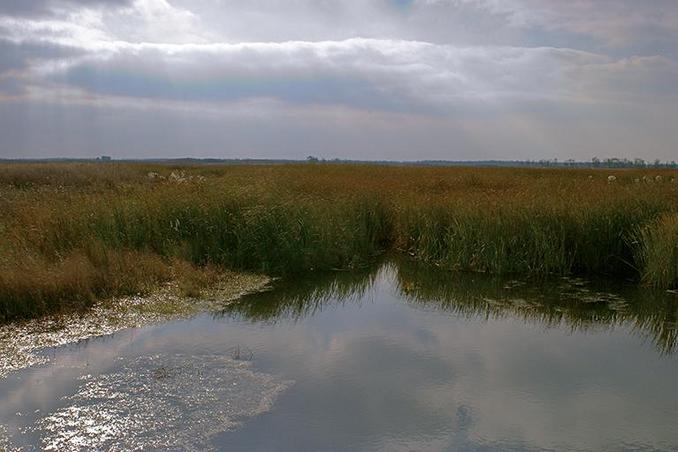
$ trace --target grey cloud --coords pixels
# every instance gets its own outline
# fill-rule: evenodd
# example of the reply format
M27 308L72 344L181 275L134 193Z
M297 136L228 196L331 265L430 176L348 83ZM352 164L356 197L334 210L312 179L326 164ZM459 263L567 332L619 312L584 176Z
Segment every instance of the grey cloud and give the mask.
M13 16L43 16L48 15L56 9L86 7L91 7L112 6L116 7L125 6L131 4L132 0L3 0L0 3L0 16L4 15Z
M19 43L0 38L0 55L3 55L0 59L0 73L11 70L22 70L28 68L31 61L37 60L58 59L84 53L81 49L59 45L47 42L21 42Z
M678 62L668 58L655 56L653 57L635 57L616 60L591 66L574 67L568 68L568 76L572 82L584 95L591 96L598 92L602 98L619 97L633 101L648 102L675 102L678 98L678 90L676 90L676 82L678 78Z
M17 96L23 93L24 89L24 86L22 82L19 78L9 75L0 76L0 101L2 101L4 97L10 97Z
M234 0L221 0L217 8L211 0L175 0L173 4L191 10L201 17L201 22L211 31L227 40L254 41L321 40L342 40L355 37L382 39L417 40L440 43L454 43L458 45L520 45L520 32L506 29L506 19L492 14L471 4L435 4L412 0L350 0L331 2L322 2L311 0L297 0L286 2L274 0L257 0L245 2Z
M16 95L21 94L24 90L26 80L29 74L31 65L37 61L56 60L82 53L82 50L49 43L33 42L18 43L0 38L0 72L0 94L5 95Z
M588 0L566 1L538 0L419 0L423 5L444 4L456 7L460 4L474 5L493 15L505 18L507 25L521 29L541 30L541 40L555 37L544 33L553 32L565 32L574 35L583 35L596 39L601 46L596 48L606 48L627 54L635 53L676 55L676 46L678 42L678 3L673 0ZM566 36L566 40L572 40L572 36ZM595 45L589 43L590 49Z
M678 46L678 4L673 0L579 0L570 2L545 0L349 0L328 2L311 0L280 1L276 0L171 0L41 0L31 1L9 0L0 4L0 15L23 11L36 13L56 8L77 8L87 6L131 6L133 13L107 14L104 20L104 28L118 39L164 42L175 39L187 17L196 17L192 37L210 37L209 41L241 42L245 41L340 40L356 37L429 41L441 44L467 45L540 46L569 47L599 51L610 49L620 56L662 54L675 57ZM160 33L149 33L150 28L161 28ZM185 17L176 20L183 12Z
M664 119L675 116L678 49L678 4L673 0L580 0L569 2L542 0L350 0L338 1L282 0L0 0L0 103L3 137L0 155L31 153L120 153L197 154L262 157L319 155L365 158L527 158L603 156L607 152L632 157L675 159L676 132ZM243 104L257 105L252 117Z
M408 2L393 0L347 0L338 2L258 0L244 2L236 0L222 0L217 8L210 0L177 0L172 3L197 13L206 27L227 39L256 41L307 40L339 40L354 37L405 39L462 45L491 45L571 47L593 50L612 49L620 55L643 54L664 54L675 55L678 42L678 4L673 0L588 0L566 1L540 0L415 0Z
M418 42L355 39L335 42L306 42L193 45L122 45L107 53L85 58L61 72L53 73L50 79L94 93L136 98L152 98L208 102L221 102L255 98L271 98L295 104L345 105L353 108L445 114L459 111L469 113L480 107L522 110L536 103L589 102L593 101L622 102L640 98L657 99L675 95L672 82L678 72L678 63L664 57L615 60L606 56L571 50L550 48L456 47Z

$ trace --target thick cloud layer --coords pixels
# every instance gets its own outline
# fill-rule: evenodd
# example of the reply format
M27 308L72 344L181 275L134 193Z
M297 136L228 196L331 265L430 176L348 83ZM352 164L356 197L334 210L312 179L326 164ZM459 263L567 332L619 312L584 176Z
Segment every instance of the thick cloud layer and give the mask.
M43 0L36 2L3 2L0 8L0 96L1 132L0 156L92 155L104 150L117 156L204 155L227 157L297 157L298 139L318 146L304 151L329 157L398 158L587 158L591 155L674 159L678 132L664 123L678 112L678 59L678 4L671 0L577 0L570 2L535 0L348 0L334 2L263 0L242 1L229 0ZM103 121L83 129L73 120L83 112L117 119L115 135L136 135L139 140L120 148ZM153 130L159 114L175 126L166 133L176 135L166 143L163 137L132 130L141 126ZM258 121L270 140L247 133ZM203 131L189 140L177 136L182 128ZM44 111L54 111L60 127L54 128ZM411 144L409 152L397 145L404 142ZM88 135L73 142L72 133ZM5 130L10 122L20 129Z
M129 6L132 0L62 0L58 1L50 0L3 0L0 4L0 15L17 16L40 16L49 15L56 11L66 8L89 7L94 7Z
M377 110L428 111L432 113L465 112L502 103L512 103L518 108L535 101L566 102L623 101L640 96L676 96L672 85L678 78L678 63L664 57L637 57L618 60L604 56L570 49L498 47L460 47L408 41L352 39L343 41L186 45L140 44L115 44L108 49L78 60L51 73L53 80L96 93L123 96L213 102L229 101L253 98L271 98L297 104L330 104Z

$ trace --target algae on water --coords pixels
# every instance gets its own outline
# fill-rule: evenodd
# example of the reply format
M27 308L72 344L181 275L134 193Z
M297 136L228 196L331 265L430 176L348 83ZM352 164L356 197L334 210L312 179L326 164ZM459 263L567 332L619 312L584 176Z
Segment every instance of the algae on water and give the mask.
M246 293L263 289L271 280L264 276L241 273L228 273L221 281L201 298L187 298L179 296L171 284L148 296L140 296L120 298L99 303L84 313L74 313L58 315L22 322L0 325L0 378L4 378L11 372L35 365L42 364L48 360L47 356L38 354L39 349L64 345L92 337L106 335L125 328L140 327L175 319L189 317L201 312L218 309L228 302Z

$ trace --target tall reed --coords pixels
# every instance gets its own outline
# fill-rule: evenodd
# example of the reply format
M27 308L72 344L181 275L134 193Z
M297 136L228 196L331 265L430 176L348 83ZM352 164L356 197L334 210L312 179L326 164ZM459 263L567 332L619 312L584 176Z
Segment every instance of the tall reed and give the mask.
M143 164L0 165L0 319L35 315L64 307L85 306L98 297L142 290L179 273L203 267L241 269L291 277L310 271L365 266L379 253L394 247L446 269L531 275L600 273L615 276L639 276L646 284L663 287L675 286L675 253L675 216L678 212L678 184L669 182L676 172L663 171L662 182L637 182L645 173L639 170L618 171L615 183L607 182L608 171L391 167L360 165L210 166L174 167Z
M637 259L641 272L642 281L648 285L661 288L668 287L678 287L678 214L674 213L665 215L639 228L636 235L637 253Z

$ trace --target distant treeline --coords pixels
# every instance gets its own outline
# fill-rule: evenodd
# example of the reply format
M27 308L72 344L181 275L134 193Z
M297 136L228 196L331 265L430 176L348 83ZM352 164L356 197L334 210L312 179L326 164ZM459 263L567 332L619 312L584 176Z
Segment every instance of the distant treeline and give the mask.
M60 158L38 159L0 159L0 164L19 163L89 163L93 162L108 163L114 161L118 163L142 163L175 166L210 165L265 165L311 163L350 164L365 164L391 166L415 166L450 167L458 166L467 167L497 167L556 168L662 168L677 169L678 165L676 161L664 161L657 159L650 161L638 158L633 159L621 158L609 158L601 159L594 157L589 161L577 161L573 159L562 160L556 159L522 160L421 160L414 161L396 160L375 160L327 159L309 155L305 160L291 159L249 159L188 158L146 159L114 159L108 156L101 156L94 158Z
M577 161L572 159L564 160L552 159L530 160L487 160L465 161L439 160L401 161L373 161L343 160L339 159L327 160L309 156L306 161L321 163L325 162L354 164L365 163L387 165L440 166L493 167L517 167L540 168L554 167L563 168L664 168L674 169L678 167L678 163L674 161L662 161L658 159L651 162L638 158L632 160L624 158L614 158L600 159L595 157L589 161Z

